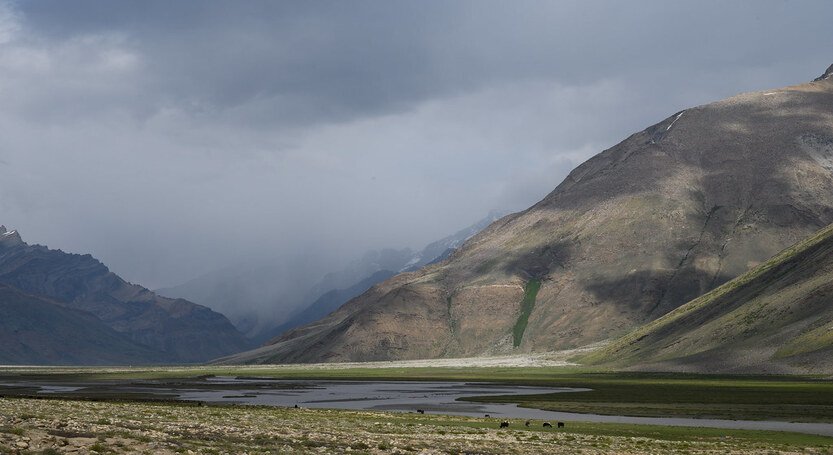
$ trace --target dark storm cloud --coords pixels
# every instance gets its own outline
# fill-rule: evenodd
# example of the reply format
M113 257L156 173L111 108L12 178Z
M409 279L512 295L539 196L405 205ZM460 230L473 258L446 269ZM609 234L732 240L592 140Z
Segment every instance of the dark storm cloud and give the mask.
M314 122L403 109L410 103L451 89L443 78L430 74L436 69L432 62L430 38L449 26L442 16L431 17L430 11L418 3L284 2L123 2L35 2L21 4L29 24L53 40L63 40L84 33L118 33L126 36L126 45L146 56L146 74L142 84L149 92L148 102L187 104L199 115L240 116L241 120L282 125Z
M171 285L208 271L239 262L315 258L322 273L374 246L416 247L461 228L495 209L523 209L551 191L575 165L627 136L683 108L740 92L785 85L812 79L831 63L833 5L828 2L739 1L669 2L330 1L122 1L0 0L0 163L0 223L21 229L25 239L98 256L129 279L151 286Z
M525 78L553 78L565 84L589 84L608 77L658 77L726 70L761 68L768 72L787 63L809 64L805 54L794 51L828 32L825 14L797 14L795 5L787 2L505 2L341 2L206 1L200 2L138 1L131 2L36 0L19 3L27 22L40 35L59 42L82 34L123 33L126 45L147 57L144 77L140 83L147 96L144 103L188 105L198 114L275 125L335 120L406 110L421 100L469 92L494 83ZM809 13L814 5L803 3Z

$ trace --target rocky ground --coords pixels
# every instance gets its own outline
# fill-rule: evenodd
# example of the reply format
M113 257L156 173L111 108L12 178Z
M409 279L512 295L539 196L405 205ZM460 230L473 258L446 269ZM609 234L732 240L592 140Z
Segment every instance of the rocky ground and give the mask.
M793 444L774 444L744 437L711 437L684 439L597 434L577 428L546 430L536 421L529 430L515 421L509 429L500 429L497 420L460 417L281 408L196 406L192 404L124 403L0 398L0 454L51 453L85 454L96 453L169 454L176 453L288 453L355 454L538 454L545 453L598 454L676 453L719 454L786 453L833 453L833 448L819 446L806 448Z

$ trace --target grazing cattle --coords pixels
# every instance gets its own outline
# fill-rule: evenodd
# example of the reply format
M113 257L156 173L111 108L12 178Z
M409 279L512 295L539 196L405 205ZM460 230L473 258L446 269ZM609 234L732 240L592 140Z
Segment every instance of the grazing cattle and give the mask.
M508 428L509 426L509 422L507 421L502 421L500 424L500 428Z
M296 403L294 406L295 409L298 409L299 407Z
M552 428L552 424L548 422L544 422L543 425L544 428Z
M425 411L421 409L417 409L417 411L416 412L420 414L424 414L425 412Z
M525 426L528 427L530 426L530 422L528 419L525 423Z
M565 426L564 422L557 422L557 428L564 428Z
M485 414L485 418L490 418L490 415L489 414Z

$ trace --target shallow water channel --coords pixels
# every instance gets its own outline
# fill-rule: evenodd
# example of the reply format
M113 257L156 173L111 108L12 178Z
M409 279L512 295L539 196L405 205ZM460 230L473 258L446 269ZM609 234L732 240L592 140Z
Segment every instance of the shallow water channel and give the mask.
M658 418L569 413L523 408L513 404L475 403L456 400L462 397L497 395L521 395L583 392L591 389L522 386L488 383L384 381L282 380L259 378L212 377L178 382L160 381L103 381L78 383L35 381L17 382L0 381L0 395L16 389L30 394L93 398L107 396L154 398L213 403L225 403L274 406L410 412L421 410L426 413L463 415L481 417L488 415L494 419L520 420L531 419L569 422L574 421L640 424L737 429L786 431L833 436L833 424L681 418Z

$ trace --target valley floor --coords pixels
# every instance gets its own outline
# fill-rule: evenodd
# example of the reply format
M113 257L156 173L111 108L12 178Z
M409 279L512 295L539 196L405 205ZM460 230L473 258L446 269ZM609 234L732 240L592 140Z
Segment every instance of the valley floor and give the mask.
M196 453L517 454L564 453L613 454L670 453L710 454L781 453L833 454L833 438L797 433L603 423L567 422L566 429L542 429L542 421L533 421L529 428L514 420L509 429L500 429L498 419L444 415L223 405L202 405L175 401L145 402L149 397L123 395L91 384L138 381L175 382L215 376L258 378L382 381L386 380L486 382L592 389L582 393L472 398L466 400L517 403L527 407L572 412L639 416L747 419L833 423L833 382L830 378L790 376L718 376L653 373L608 372L573 366L516 366L508 364L530 360L499 358L483 361L479 365L395 364L382 362L377 365L193 366L94 368L76 367L0 367L0 383L7 383L0 400L0 453ZM31 399L34 389L7 385L45 382L88 383L84 390ZM561 357L533 359L534 364L563 361Z
M748 454L767 453L790 454L833 454L833 438L786 433L677 428L606 424L569 423L565 429L543 429L537 420L529 429L514 421L509 429L499 429L499 421L492 419L412 414L233 406L200 406L182 403L94 402L50 399L2 398L0 402L0 453L154 453L320 453L391 454L539 454L543 453L602 454L680 453L699 454Z

